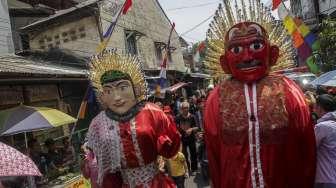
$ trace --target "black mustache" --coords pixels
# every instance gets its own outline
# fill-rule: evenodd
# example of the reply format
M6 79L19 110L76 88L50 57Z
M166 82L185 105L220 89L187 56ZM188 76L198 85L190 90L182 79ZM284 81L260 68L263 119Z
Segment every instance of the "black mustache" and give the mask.
M245 61L237 64L236 67L236 68L240 69L245 68L255 67L261 65L261 62L258 60L251 60L249 61Z

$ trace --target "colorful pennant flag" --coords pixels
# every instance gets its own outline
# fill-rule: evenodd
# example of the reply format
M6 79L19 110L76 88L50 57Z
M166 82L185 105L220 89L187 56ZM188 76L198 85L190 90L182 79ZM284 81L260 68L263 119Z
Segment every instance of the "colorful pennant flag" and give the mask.
M283 23L287 30L289 34L292 34L296 29L296 24L293 18L289 15L288 15L284 18Z
M315 59L313 55L314 51L318 51L320 46L317 38L315 34L311 32L308 26L301 20L297 18L293 18L287 8L281 2L281 4L278 8L278 13L280 18L283 19L283 23L287 31L292 37L294 47L297 49L300 62L305 62L306 64L309 68L312 73L316 74L320 71L315 61Z
M111 24L110 25L107 30L104 34L103 36L103 40L98 46L96 51L98 52L96 53L100 53L105 50L106 47L111 37L114 30L116 24L121 14L125 15L132 5L132 0L125 0L125 1L122 6L121 5L118 11L112 18Z

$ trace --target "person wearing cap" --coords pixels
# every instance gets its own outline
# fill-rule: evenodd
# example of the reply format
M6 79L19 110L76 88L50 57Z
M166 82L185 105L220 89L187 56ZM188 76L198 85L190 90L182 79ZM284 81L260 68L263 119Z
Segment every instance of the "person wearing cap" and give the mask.
M315 110L319 117L320 117L317 121L317 123L314 129L315 131L316 143L317 153L317 157L316 174L315 181L316 183L315 188L336 188L336 102L335 98L331 95L327 94L323 94L318 96L316 102L317 102Z

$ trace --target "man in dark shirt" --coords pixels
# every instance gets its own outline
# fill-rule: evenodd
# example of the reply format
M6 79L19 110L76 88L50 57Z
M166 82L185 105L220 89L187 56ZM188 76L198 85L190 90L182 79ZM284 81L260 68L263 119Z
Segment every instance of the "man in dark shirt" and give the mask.
M196 138L195 134L198 130L199 128L197 127L196 120L195 116L189 112L189 108L190 106L188 102L182 102L180 108L180 113L176 118L176 124L182 136L181 140L182 142L183 150L183 154L184 154L187 161L188 167L191 172L193 172L197 170L197 163L196 142ZM190 158L191 162L189 162L189 154L188 156L187 148L189 148Z
M45 142L45 146L46 146L48 151L47 154L47 163L49 167L52 170L57 170L57 168L62 167L63 161L63 155L60 149L56 146L55 142L52 138L48 138Z
M34 162L37 166L42 174L45 174L46 172L46 164L44 160L42 160L43 158L45 159L47 154L43 153L41 147L41 146L37 139L33 138L32 139L28 141L28 152L29 156Z

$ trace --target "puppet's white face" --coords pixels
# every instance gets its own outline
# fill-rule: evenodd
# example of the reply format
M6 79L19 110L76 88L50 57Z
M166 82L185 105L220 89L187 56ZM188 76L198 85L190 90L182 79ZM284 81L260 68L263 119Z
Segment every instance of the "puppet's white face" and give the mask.
M128 80L118 80L113 82L109 82L103 85L102 101L106 104L109 109L115 113L121 115L125 113L129 110L134 106L136 105L137 101L135 95L134 89L132 83Z

